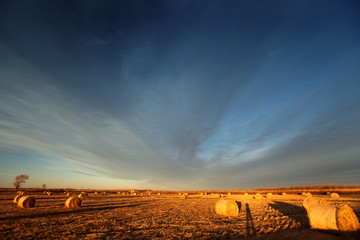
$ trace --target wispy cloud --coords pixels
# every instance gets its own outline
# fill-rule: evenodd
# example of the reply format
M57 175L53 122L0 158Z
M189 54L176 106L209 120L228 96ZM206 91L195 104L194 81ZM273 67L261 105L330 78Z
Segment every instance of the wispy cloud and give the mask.
M233 26L225 16L233 14L232 9L223 9L227 14L221 15L217 5L209 4L207 10L189 17L197 20L192 24L178 23L178 17L163 16L167 21L137 21L125 26L116 16L110 17L113 9L101 8L106 12L93 16L94 5L75 10L65 19L56 15L61 23L47 25L46 16L24 12L34 16L33 32L25 31L22 22L7 16L12 25L1 26L6 34L0 41L0 79L0 148L14 153L27 149L62 162L60 169L89 176L103 176L157 186L163 185L180 188L221 188L300 183L305 176L310 181L326 182L336 178L344 182L353 180L360 170L358 161L360 141L360 113L358 109L360 102L357 64L359 60L360 46L352 42L353 35L344 28L323 27L321 31L301 30L300 26L308 26L308 20L294 16L292 22L285 21L292 10L285 6L278 9L277 19L273 19L270 13L264 13L270 20L266 28L247 13L234 15ZM337 36L342 45L323 41ZM182 16L182 12L168 5L174 16ZM254 21L252 28L244 20ZM17 34L23 36L12 41ZM300 43L294 36L304 39ZM48 50L39 51L41 45ZM68 23L73 27L64 28ZM175 33L173 27L178 24Z

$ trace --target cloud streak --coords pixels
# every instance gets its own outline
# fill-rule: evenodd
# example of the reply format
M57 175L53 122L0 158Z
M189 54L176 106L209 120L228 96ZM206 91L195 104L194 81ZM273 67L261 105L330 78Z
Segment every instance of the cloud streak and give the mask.
M264 14L262 21L271 18L276 11L278 17L269 22L266 29L249 14L227 19L232 10L225 7L217 11L217 3L197 12L195 5L188 5L196 12L183 15L181 8L165 4L167 10L127 23L136 13L130 13L121 19L111 8L103 6L100 11L95 11L95 7L88 3L80 9L77 3L73 6L63 5L58 8L71 10L69 15L55 15L51 22L46 14L36 8L22 13L24 17L40 13L28 23L33 32L28 32L11 16L7 16L9 24L2 24L1 29L7 33L0 41L2 56L0 60L1 77L0 99L0 151L12 152L31 151L62 162L61 169L91 176L103 176L146 184L150 187L163 185L169 188L239 188L301 184L307 183L354 183L359 175L360 118L358 88L360 45L352 39L360 39L358 34L328 23L316 18L314 29L301 30L315 16L309 11L307 17L296 17L287 5ZM351 25L353 21L351 11L344 6L349 15L341 21ZM149 11L135 4L132 11ZM303 42L293 39L294 35L301 37ZM17 7L8 4L8 11ZM323 40L342 35L328 42ZM315 31L317 27L323 27L323 31ZM184 23L194 22L189 26Z

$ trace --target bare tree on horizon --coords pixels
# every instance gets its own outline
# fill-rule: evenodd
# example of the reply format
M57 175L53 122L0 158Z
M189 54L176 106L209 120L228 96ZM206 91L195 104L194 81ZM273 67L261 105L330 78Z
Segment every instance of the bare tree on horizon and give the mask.
M28 181L29 176L25 174L21 174L23 175L19 175L15 177L15 181L13 183L14 187L15 185L16 190L18 190L22 184L26 182L27 179Z

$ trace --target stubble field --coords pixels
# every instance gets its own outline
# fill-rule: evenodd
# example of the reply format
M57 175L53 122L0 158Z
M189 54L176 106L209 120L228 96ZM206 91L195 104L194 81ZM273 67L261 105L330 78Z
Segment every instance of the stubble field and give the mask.
M56 193L50 196L40 193L29 194L37 198L35 207L27 209L20 208L12 202L16 194L12 193L0 193L0 239L7 239L191 239L321 239L357 239L357 234L348 235L311 230L305 209L301 206L305 197L297 195L290 195L284 196L274 195L270 198L254 199L252 194L248 196L238 195L222 196L242 203L239 216L235 217L222 216L215 213L215 204L219 199L212 195L190 194L188 199L184 199L176 194L148 195L140 196L112 194L101 195L89 194L89 198L83 201L81 208L72 209L64 207L64 203L67 198L64 193ZM360 196L347 196L334 200L326 196L317 196L328 199L332 205L348 204L353 208L356 215L360 218Z

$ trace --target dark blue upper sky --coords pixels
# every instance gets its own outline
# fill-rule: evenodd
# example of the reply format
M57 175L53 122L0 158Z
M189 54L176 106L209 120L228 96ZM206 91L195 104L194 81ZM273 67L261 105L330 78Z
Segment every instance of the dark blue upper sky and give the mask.
M56 187L119 188L124 187L196 189L213 189L244 188L307 184L360 184L360 3L356 1L70 1L9 1L0 1L0 168L1 186L10 187L13 176L23 173L30 175L29 186L39 186L44 183Z

